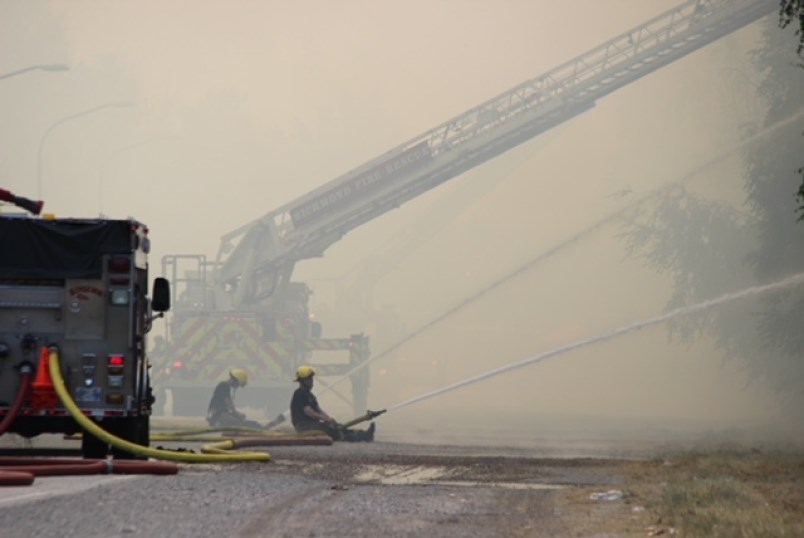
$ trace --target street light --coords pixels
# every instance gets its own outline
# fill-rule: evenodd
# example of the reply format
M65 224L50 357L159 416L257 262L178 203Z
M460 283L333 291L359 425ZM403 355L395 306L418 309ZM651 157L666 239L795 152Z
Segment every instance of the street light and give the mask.
M97 106L71 115L63 118L52 124L44 133L40 141L37 156L37 182L39 199L43 199L42 194L42 156L45 143L51 132L57 127L67 122L78 118L87 115L109 108L125 108L135 106L134 102L114 102Z
M69 66L62 64L46 64L42 65L35 65L31 66L11 72L0 75L0 80L8 78L25 73L31 71L38 70L54 72L55 71L65 71L69 70Z

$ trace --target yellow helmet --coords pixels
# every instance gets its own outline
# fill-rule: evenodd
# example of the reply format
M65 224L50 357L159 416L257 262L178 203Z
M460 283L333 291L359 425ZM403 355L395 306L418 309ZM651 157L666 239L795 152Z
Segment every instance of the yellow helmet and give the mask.
M234 368L236 369L231 369L229 373L231 378L236 380L241 387L245 387L248 381L248 376L247 372L243 369L239 368Z
M300 380L312 377L315 373L314 369L310 366L300 366L296 373L296 381L300 381Z

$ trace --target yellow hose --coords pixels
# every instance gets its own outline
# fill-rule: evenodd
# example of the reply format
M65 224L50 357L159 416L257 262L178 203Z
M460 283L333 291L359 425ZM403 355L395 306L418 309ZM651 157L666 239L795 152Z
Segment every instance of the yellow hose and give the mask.
M211 427L207 428L203 428L184 430L161 430L164 432L179 436L188 436L219 432L244 432L250 434L258 434L265 433L265 430L261 430L253 428L237 427Z
M265 452L241 452L233 453L216 446L213 453L198 454L168 450L154 449L136 444L115 436L102 429L93 421L84 415L72 399L65 386L60 367L58 349L53 345L49 350L49 371L56 392L64 406L83 429L101 440L119 449L138 455L149 457L160 460L176 461L188 463L228 462L249 461L270 461L271 455Z
M302 445L312 437L327 435L323 432L315 430L291 433L273 430L261 430L243 427L211 427L188 430L172 430L151 431L149 438L150 442L170 442L174 441L201 442L209 442L216 443L229 440L238 440L244 437L252 439L264 439L266 446L275 445L274 441L291 443L295 440L299 440ZM83 438L83 434L79 432L63 436L65 440L79 441ZM221 447L215 446L209 453L217 453ZM218 433L222 435L212 435Z

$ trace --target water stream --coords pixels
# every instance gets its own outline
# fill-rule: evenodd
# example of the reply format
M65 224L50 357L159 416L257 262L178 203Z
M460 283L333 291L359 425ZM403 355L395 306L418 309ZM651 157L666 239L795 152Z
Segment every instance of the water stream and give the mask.
M702 172L737 154L741 150L761 140L779 130L804 117L804 109L800 109L797 113L760 130L725 150L715 155L680 178L669 182L644 194L623 207L611 213L556 245L538 254L524 264L499 278L417 328L389 347L374 355L364 362L357 365L344 375L330 383L320 394L325 394L354 373L383 358L436 325L484 297L502 285L531 269L538 264L562 252L569 247L587 239L595 233L600 231L603 226L615 222L644 203L657 197L663 193L698 176Z
M434 318L425 323L389 347L362 363L357 365L344 375L328 384L321 393L333 391L335 386L347 379L355 372L383 358L432 327L485 296L497 288L551 257L562 252L567 248L589 237L603 226L615 222L628 212L675 186L691 180L703 171L733 156L739 151L804 117L804 108L795 114L760 130L731 147L717 154L680 178L646 193L546 251L541 252L523 265L504 275ZM606 341L618 336L658 324L678 316L689 314L728 302L795 284L804 277L803 273L775 283L749 288L694 305L677 309L668 313L607 332L603 334L573 343L467 379L395 405L387 410L397 409L494 376L577 349Z
M608 331L604 333L574 342L504 366L489 371L451 384L427 393L415 397L388 407L387 411L403 408L434 397L487 379L504 373L536 363L579 349L603 342L662 323L677 317L691 314L734 301L781 289L804 282L804 273L800 273L777 282L748 288L696 304L676 309L662 315L650 318Z

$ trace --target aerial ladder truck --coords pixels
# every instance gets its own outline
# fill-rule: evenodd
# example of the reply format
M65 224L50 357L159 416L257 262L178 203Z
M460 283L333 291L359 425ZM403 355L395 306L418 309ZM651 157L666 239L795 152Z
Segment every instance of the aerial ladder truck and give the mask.
M235 365L254 370L266 390L248 390L248 396L271 413L287 408L295 369L300 363L315 364L320 376L350 375L354 411L360 413L366 409L369 368L356 368L369 358L368 337L362 334L332 339L322 338L320 325L309 318L308 299L311 292L305 283L291 281L296 262L323 256L327 248L353 229L592 108L597 100L773 12L779 6L772 0L690 0L654 18L411 139L306 194L224 235L214 261L200 255L173 255L163 258L163 275L173 282L173 311L155 380L173 393L174 411L193 401L190 414L201 414L216 381ZM349 351L349 363L317 364L312 352L329 349Z

